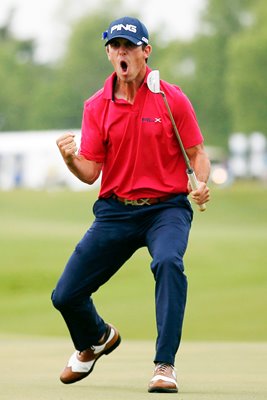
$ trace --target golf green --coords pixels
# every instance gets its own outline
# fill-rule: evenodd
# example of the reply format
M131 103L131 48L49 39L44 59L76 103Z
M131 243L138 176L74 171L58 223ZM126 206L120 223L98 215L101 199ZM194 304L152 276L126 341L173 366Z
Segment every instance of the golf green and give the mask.
M152 375L154 345L153 341L122 341L120 347L110 355L100 359L91 376L73 385L63 385L58 378L60 373L73 349L69 340L56 338L34 338L22 336L1 337L0 350L2 364L1 371L1 400L89 400L140 400L147 399L150 395L154 399L178 396L179 400L265 400L267 396L267 382L266 378L267 364L267 343L184 342L177 357L177 368L179 388L179 394L147 394L147 385Z

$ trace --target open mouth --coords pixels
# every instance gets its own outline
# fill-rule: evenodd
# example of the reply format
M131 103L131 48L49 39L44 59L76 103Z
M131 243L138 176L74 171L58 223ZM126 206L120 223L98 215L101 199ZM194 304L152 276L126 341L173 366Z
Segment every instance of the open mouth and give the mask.
M121 68L123 72L127 72L128 66L126 62L125 61L121 61L120 64Z

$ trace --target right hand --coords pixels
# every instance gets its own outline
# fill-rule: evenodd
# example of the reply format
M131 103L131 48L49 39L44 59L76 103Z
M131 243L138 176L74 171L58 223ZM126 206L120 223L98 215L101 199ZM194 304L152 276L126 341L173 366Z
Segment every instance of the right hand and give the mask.
M198 181L198 188L194 190L192 190L190 183L189 181L188 184L188 190L191 195L192 199L197 205L201 205L207 203L210 199L210 192L209 187L205 184L207 183L203 182Z
M59 137L56 141L58 147L60 151L62 156L66 163L70 162L73 158L74 157L76 152L77 152L77 147L76 143L74 139L75 135L71 132L69 132Z

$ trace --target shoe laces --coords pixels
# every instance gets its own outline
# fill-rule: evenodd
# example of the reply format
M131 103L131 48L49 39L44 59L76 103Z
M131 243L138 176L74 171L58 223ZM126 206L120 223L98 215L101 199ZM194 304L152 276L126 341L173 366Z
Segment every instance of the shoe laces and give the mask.
M171 368L173 371L174 367L170 364L166 363L158 363L155 368L155 369L157 372L158 373L165 374L167 372L168 368Z

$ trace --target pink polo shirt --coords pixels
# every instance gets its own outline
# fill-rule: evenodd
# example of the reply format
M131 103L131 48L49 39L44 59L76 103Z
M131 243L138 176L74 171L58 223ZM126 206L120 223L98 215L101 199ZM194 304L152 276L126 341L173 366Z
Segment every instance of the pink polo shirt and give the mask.
M82 134L80 152L86 159L103 163L101 187L99 197L107 198L113 194L129 199L136 199L150 197L159 197L169 194L187 193L187 182L186 167L161 94L153 94L147 87L146 78L138 91L133 105L124 100L113 99L113 85L115 74L114 72L106 81L103 88L85 102L82 124ZM201 143L203 139L192 105L180 88L161 80L161 88L165 93L185 148L189 148ZM147 67L147 75L151 70Z

